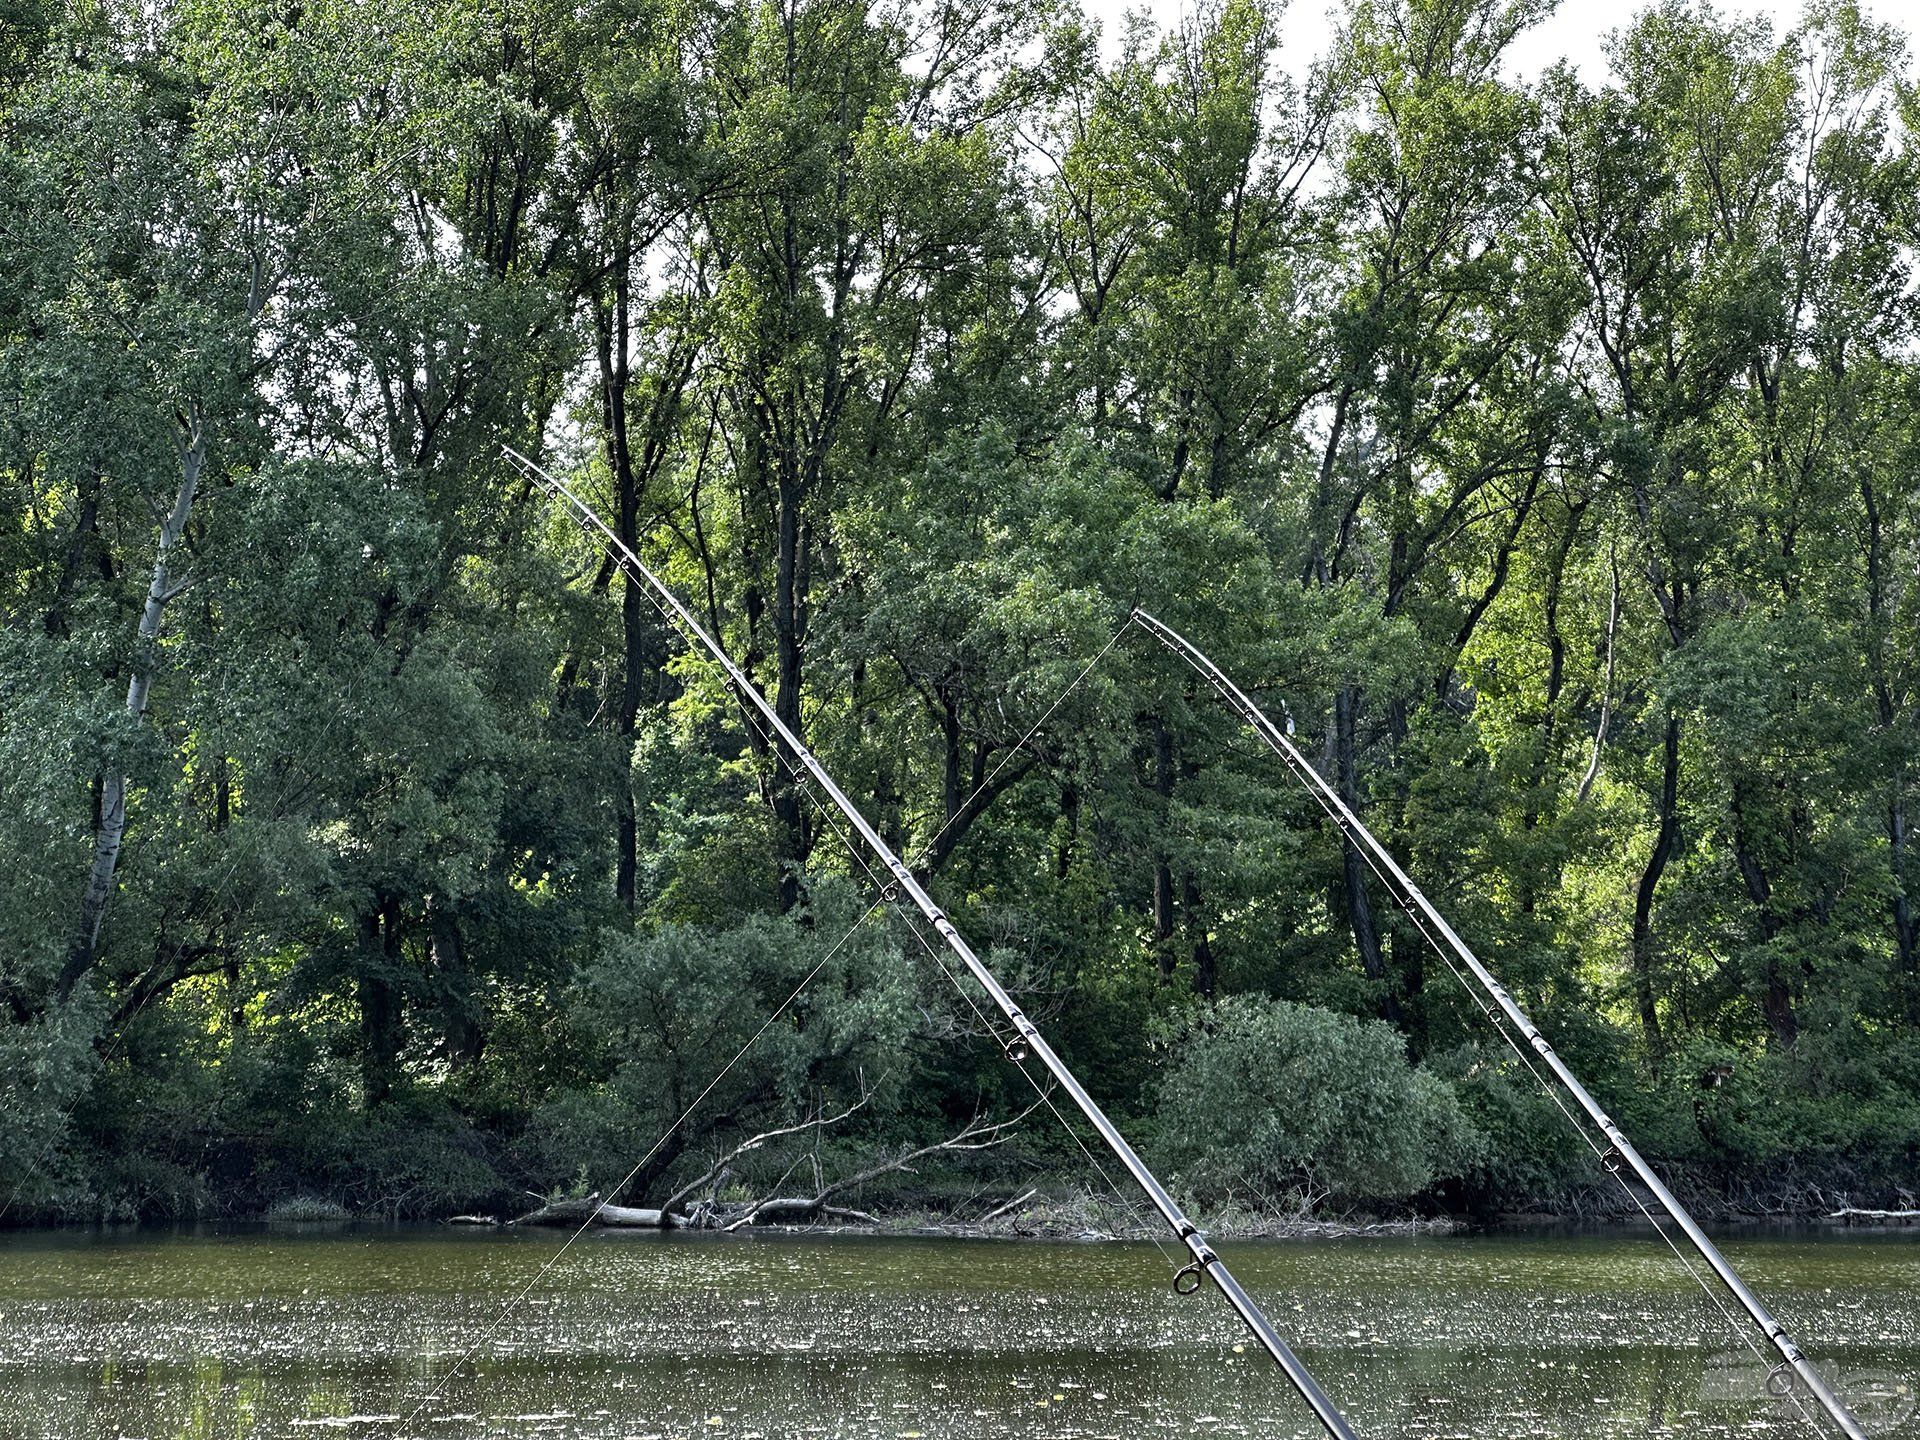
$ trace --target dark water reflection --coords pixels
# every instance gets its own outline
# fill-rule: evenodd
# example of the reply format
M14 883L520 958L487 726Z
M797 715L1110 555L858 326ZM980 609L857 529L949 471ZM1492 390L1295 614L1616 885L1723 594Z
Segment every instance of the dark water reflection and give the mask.
M401 1421L554 1250L556 1236L405 1229L0 1237L0 1437L184 1437L539 1436L729 1440L843 1437L1311 1436L1317 1433L1275 1370L1249 1351L1212 1294L1178 1299L1152 1246L944 1241L623 1236L582 1239L410 1427ZM1278 1243L1223 1248L1365 1437L1783 1437L1822 1434L1763 1394L1764 1374L1657 1240L1634 1234ZM1920 1376L1920 1237L1747 1239L1729 1252L1882 1434L1920 1438L1909 1389Z

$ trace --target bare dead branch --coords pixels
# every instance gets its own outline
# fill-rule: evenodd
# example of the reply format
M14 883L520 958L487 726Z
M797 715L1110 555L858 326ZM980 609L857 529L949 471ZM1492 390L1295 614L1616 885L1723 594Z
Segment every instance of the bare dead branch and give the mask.
M841 1123L869 1104L870 1094L863 1094L860 1099L834 1115L819 1114L795 1124L758 1133L719 1157L705 1173L684 1185L661 1202L660 1208L670 1210L709 1184L741 1157L772 1141L810 1131L818 1133Z
M1005 1120L988 1122L977 1117L957 1133L945 1139L899 1153L854 1173L824 1184L812 1197L775 1197L750 1204L736 1214L725 1215L723 1229L733 1231L754 1223L773 1210L784 1215L810 1215L822 1212L831 1197L888 1174L910 1172L915 1162L933 1154L984 1150L998 1146L1012 1138L1020 1124L1042 1103L1037 1101L1018 1115Z

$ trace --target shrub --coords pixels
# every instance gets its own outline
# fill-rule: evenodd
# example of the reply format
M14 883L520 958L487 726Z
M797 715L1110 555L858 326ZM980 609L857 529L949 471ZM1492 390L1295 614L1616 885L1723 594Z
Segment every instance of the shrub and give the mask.
M1327 1196L1366 1201L1405 1198L1465 1169L1482 1143L1447 1082L1407 1063L1402 1037L1382 1023L1259 996L1233 997L1168 1036L1174 1054L1162 1085L1158 1115L1170 1157L1196 1198L1209 1203L1247 1190L1267 1198L1284 1194L1308 1202Z
M99 1021L96 1005L84 996L75 1003L52 1010L29 1025L0 1025L0 1217L29 1215L62 1206L61 1197L76 1185L76 1165L70 1152L72 1111L96 1078L99 1067L93 1043Z
M909 1042L921 1022L910 966L883 925L862 919L866 906L857 889L836 878L819 881L802 912L786 917L757 915L727 929L673 923L641 936L615 935L584 968L572 995L574 1030L597 1058L605 1078L597 1085L556 1095L536 1111L516 1148L535 1186L548 1190L566 1186L584 1173L595 1187L611 1185L708 1087L713 1088L664 1144L644 1187L682 1155L797 1117L815 1105L837 1108L869 1094L868 1123L894 1114L913 1074Z
M335 1201L309 1195L296 1195L276 1201L266 1210L264 1218L272 1222L299 1223L332 1222L344 1221L350 1218L349 1212Z

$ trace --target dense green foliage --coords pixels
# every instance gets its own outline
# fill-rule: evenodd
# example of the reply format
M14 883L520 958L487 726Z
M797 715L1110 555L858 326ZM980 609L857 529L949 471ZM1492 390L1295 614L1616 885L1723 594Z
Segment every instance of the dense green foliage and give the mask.
M1789 36L1666 0L1618 32L1602 84L1562 67L1522 84L1502 61L1538 0L1356 0L1332 55L1289 76L1269 0L1223 0L1167 36L1135 23L1106 57L1071 7L909 0L437 0L398 9L355 0L104 2L0 10L0 1213L9 1218L252 1209L295 1194L414 1214L614 1182L817 965L818 975L625 1192L660 1198L754 1131L851 1113L737 1162L756 1185L858 1165L1031 1103L978 1017L904 925L716 677L498 450L507 441L559 468L670 578L938 895L1094 1086L1202 1198L1552 1202L1593 1175L1553 1108L1317 811L1173 658L1134 630L1069 690L1135 602L1181 626L1266 702L1287 704L1308 748L1652 1152L1694 1192L1772 1205L1920 1187L1920 480L1914 95L1901 38L1826 0ZM1039 1115L1016 1144L954 1158L974 1184L1079 1160Z
M1166 1078L1160 1105L1171 1158L1198 1196L1295 1194L1306 1200L1329 1193L1362 1198L1395 1197L1422 1191L1439 1177L1468 1174L1477 1137L1452 1086L1425 1068L1408 1068L1402 1039L1386 1023L1244 994L1217 1001L1201 1033L1174 1036L1179 1050Z

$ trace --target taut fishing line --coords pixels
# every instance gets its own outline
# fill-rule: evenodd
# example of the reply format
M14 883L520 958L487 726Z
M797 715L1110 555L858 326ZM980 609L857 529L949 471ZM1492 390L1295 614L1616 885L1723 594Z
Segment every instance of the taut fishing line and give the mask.
M940 908L921 883L735 663L678 598L599 517L563 483L513 449L501 447L513 466L566 504L582 527L598 532L632 578L645 582L678 617L680 625L725 672L743 701L756 711L813 779L891 878L882 895L904 892L1002 1014L1015 1033L1015 1042L1041 1064L1098 1134L1192 1257L1175 1278L1175 1288L1185 1293L1209 1280L1251 1335L1285 1375L1327 1434L1338 1440L1355 1440L1352 1428L1211 1245Z
M1088 1146L1079 1131L1053 1102L1051 1085L1043 1087L1027 1067L1026 1058L987 1015L923 933L911 913L895 905L917 942L967 1005L988 1034L1031 1087L1132 1222L1144 1233L1170 1268L1178 1268L1178 1263L1154 1228L1142 1222L1137 1200L1129 1198ZM1062 705L1093 672L1133 626L1137 618L1130 612L1097 652L1054 697L1041 714L1004 753L971 793L958 805L921 849L921 865L927 864L940 841L990 787L1014 757L1027 746Z
M669 1125L608 1194L616 1198L664 1146L667 1141L802 994L872 915L882 908L880 901L869 906L819 959L787 997L770 1013L760 1026ZM514 1309L518 1307L595 1220L609 1202L603 1200L590 1208L586 1216L516 1293L508 1298L482 1331L428 1393L417 1402L402 1425L408 1428L495 1334Z
M1864 1431L1776 1320L1755 1297L1618 1128L1579 1083L1543 1037L1364 826L1299 751L1213 662L1172 628L1136 606L1134 616L1166 646L1191 666L1303 783L1453 974L1618 1184L1655 1229L1707 1297L1764 1366L1769 1361L1748 1329L1739 1323L1621 1173L1630 1167L1780 1355L1769 1369L1766 1388L1773 1397L1789 1399L1810 1428L1820 1429L1799 1395L1802 1384L1849 1440L1866 1440ZM1560 1083L1551 1085L1509 1030L1509 1022L1524 1033ZM1604 1151L1562 1098L1561 1089L1577 1101L1610 1144ZM1473 970L1485 995L1476 992L1433 930L1442 930L1459 950L1461 962Z
M840 937L758 1029L608 1192L609 1200L615 1200L776 1021L791 1007L865 922L879 910L891 907L904 919L913 936L1008 1055L1048 1110L1056 1117L1098 1175L1120 1200L1119 1188L1054 1103L1048 1089L1041 1086L932 947L918 925L898 905L896 887L883 884L857 846L822 801L777 738L761 722L731 682L741 716L779 767L784 767L797 789L813 806L819 818L841 842L878 897ZM513 1292L428 1393L415 1403L402 1425L408 1429L468 1365L598 1217L604 1202L592 1208L517 1291ZM1026 745L1132 624L1132 616L1055 699L928 845L928 849L995 778L1010 756ZM678 620L644 586L640 590L670 629L689 641ZM1169 1258L1162 1241L1148 1232L1164 1260Z
M1813 1424L1793 1382L1798 1377L1851 1440L1864 1440L1864 1434L1778 1324L1746 1287L1530 1023L1398 868L1300 755L1243 693L1176 632L1135 606L1119 628L941 826L928 846L928 854L1134 624L1140 621L1190 664L1303 781L1484 1014L1737 1333L1764 1362L1764 1356L1620 1173L1629 1163L1778 1351L1783 1361L1769 1374L1768 1391L1791 1400L1803 1418ZM892 852L717 644L619 538L561 483L510 448L506 453L516 467L566 503L584 529L601 531L632 580L646 581L656 610L687 639L696 640L726 671L747 722L768 755L785 768L880 895L873 909L897 902L902 887L987 992L1014 1030L1011 1040L984 1013L911 916L901 911L909 930L1083 1151L1093 1168L1111 1186L1110 1178L1023 1063L1030 1050L1038 1052L1053 1082L1065 1088L1195 1258L1174 1282L1209 1277L1310 1405L1329 1435L1351 1437L1350 1429L1184 1215L927 895L916 877ZM1454 945L1500 1009L1511 1013L1538 1053L1612 1144L1603 1151L1486 1000L1476 993L1428 923L1429 919ZM817 781L893 876L884 882L813 790L808 777Z
M856 866L930 959L1059 1125L1135 1227L1145 1235L1171 1270L1180 1264L1153 1227L1142 1219L1138 1200L1130 1199L1053 1099L1053 1085L1043 1085L1032 1073L1020 1048L983 1009L926 936L911 909L899 901L898 887L883 882L831 809L816 794L807 776L728 676L728 691L733 694L740 716L778 766L784 768L797 790L811 803L819 820L837 837ZM1091 674L1137 621L1130 612L1095 654L1052 699L1040 715L1004 753L971 793L958 805L921 849L920 862L924 867L940 841ZM647 585L639 589L662 621L690 647L698 642Z
M730 676L726 678L740 715L777 766L784 768L797 790L810 802L818 818L837 839L874 891L903 923L920 947L961 998L985 1032L1024 1079L1128 1217L1149 1240L1171 1270L1179 1263L1160 1235L1143 1219L1136 1200L1130 1199L1087 1144L1083 1136L1054 1102L1052 1084L1042 1085L1029 1068L1017 1038L1009 1040L1000 1025L985 1012L924 933L914 911L900 901L898 886L883 881L830 807L815 792L808 775L756 713ZM924 866L941 839L1075 691L1080 687L1137 621L1131 612L1042 712L922 847L920 861ZM644 584L639 590L669 629L690 647L698 644L679 618Z

